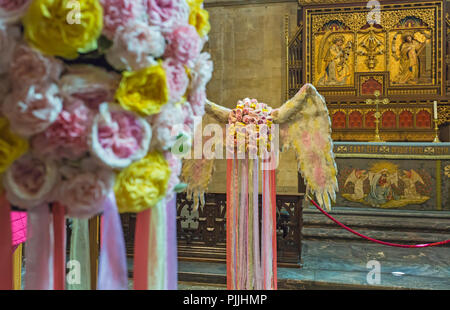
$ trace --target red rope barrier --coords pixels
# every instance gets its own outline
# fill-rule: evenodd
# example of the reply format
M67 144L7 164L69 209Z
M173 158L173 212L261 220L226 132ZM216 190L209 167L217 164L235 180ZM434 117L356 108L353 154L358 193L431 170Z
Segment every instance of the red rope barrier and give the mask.
M306 196L313 204L317 209L330 219L341 227L350 232L364 239L380 244L394 247L409 248L422 248L429 247L438 246L450 243L450 240L447 240L439 242L425 244L409 245L392 243L379 240L366 236L350 228L343 224L333 217L319 206L317 203L308 196Z

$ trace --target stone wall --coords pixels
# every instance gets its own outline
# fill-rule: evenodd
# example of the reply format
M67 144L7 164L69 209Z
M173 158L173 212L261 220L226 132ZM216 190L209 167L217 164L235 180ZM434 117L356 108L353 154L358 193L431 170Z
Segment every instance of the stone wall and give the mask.
M276 108L285 101L286 81L284 20L287 13L290 19L290 32L292 36L296 32L297 8L296 0L286 1L260 0L231 0L227 1L213 0L205 0L205 8L210 12L211 31L209 35L210 39L206 50L211 53L214 64L214 71L212 79L208 85L208 98L212 101L231 108L235 106L237 100L247 97L255 98ZM289 152L281 156L281 163L277 172L277 178L278 192L291 193L297 193L297 174L294 154ZM209 192L226 192L226 165L225 160L218 160L216 164L216 172L209 188Z

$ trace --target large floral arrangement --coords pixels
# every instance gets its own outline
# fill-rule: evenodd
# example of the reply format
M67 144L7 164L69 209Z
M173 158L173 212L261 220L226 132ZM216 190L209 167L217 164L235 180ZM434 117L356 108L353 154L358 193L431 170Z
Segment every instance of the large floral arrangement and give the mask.
M113 190L120 212L138 212L153 206L163 198L171 195L179 182L181 163L170 151L179 135L188 136L193 126L192 118L203 116L207 84L213 72L209 53L202 52L209 30L208 14L201 0L0 0L0 172L8 201L19 208L28 210L44 203L58 202L66 207L66 213L71 217L86 218L102 212L103 201Z

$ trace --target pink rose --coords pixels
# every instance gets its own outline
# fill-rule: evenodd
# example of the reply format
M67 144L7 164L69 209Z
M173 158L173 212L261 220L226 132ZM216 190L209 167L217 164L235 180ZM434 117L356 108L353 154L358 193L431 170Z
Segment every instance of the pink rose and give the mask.
M172 32L174 28L180 25L187 25L188 23L189 14L190 10L186 0L143 0L146 4L147 8L147 12L149 17L149 23L152 25L159 26L164 33L168 33Z
M103 211L103 203L112 189L113 181L113 176L111 172L101 170L86 172L81 170L59 183L56 189L56 200L65 206L69 217L76 218L87 219L100 213Z
M104 22L103 33L107 38L111 40L114 38L116 31L120 26L124 26L131 21L141 20L145 21L145 8L143 4L142 0L100 0L100 2L103 7Z
M44 82L54 82L58 80L64 67L60 61L52 57L45 57L39 52L31 48L24 44L20 44L16 46L12 60L9 68L10 76L13 84L13 88L27 87L36 84Z
M176 103L180 101L182 96L184 95L187 89L189 82L188 76L187 76L185 67L177 62L173 59L169 58L164 61L163 66L166 72L167 82L169 90L170 100L171 102Z
M195 28L191 25L177 27L173 32L167 34L166 38L169 42L166 49L165 58L172 58L184 65L188 65L189 66L193 65L193 61L197 58L201 50L200 38Z
M10 203L24 209L29 209L44 203L52 201L53 190L59 178L58 170L53 162L46 160L42 160L28 153L15 161L5 173L3 180L7 198Z
M66 158L69 159L78 159L87 153L88 149L87 140L88 132L90 131L92 122L92 111L87 108L81 101L72 99L72 100L66 98L63 109L54 123L43 132L33 137L32 142L32 147L37 154L43 157L58 159Z
M88 141L90 149L99 162L108 167L113 168L125 168L133 162L142 158L147 154L149 147L152 134L151 128L147 121L133 113L114 106L110 107L106 104L100 105L100 113L95 117L91 133Z
M150 26L146 23L137 21L138 22L131 22L118 28L114 37L113 45L106 54L106 59L115 69L120 70L135 71L149 66L155 63L155 57L159 57L163 55L165 47L165 40L158 27Z
M106 102L112 102L114 99L115 92L120 81L120 76L113 72L109 72L101 68L89 65L74 65L68 67L68 72L63 75L59 83L62 95L66 97L73 97L82 100L89 108L97 110L100 104Z
M0 18L0 74L8 72L9 65L13 56L16 43L20 36L20 31L18 27L13 27L2 24Z
M53 83L48 85L36 85L21 89L12 93L6 98L2 107L3 114L9 119L12 129L17 133L26 137L39 133L45 130L55 121L62 109L62 99L59 94L58 87Z
M0 0L0 23L13 23L19 20L25 13L28 7L32 0Z

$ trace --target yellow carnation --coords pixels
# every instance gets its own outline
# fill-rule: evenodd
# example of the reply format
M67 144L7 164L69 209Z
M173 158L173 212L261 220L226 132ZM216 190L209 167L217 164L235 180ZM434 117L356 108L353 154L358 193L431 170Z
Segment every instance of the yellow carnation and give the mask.
M155 151L150 153L142 159L132 164L120 172L117 177L114 188L118 208L120 213L129 212L138 213L154 206L163 198L165 197L171 172L168 164L162 153Z
M9 128L7 119L0 116L0 174L7 170L10 165L18 158L25 153L28 149L28 141L18 136L11 132Z
M101 33L103 26L103 10L98 0L34 0L29 7L23 19L25 37L29 44L45 54L55 56L60 56L69 59L73 59L77 57L79 53L86 53L97 49L97 40Z
M134 72L124 72L122 79L116 94L116 98L120 104L124 109L134 111L144 116L155 114L160 112L161 107L169 101L169 91L167 85L166 74L161 61L157 64Z
M209 16L209 12L202 7L203 0L188 0L189 8L190 6L189 24L195 27L200 37L203 37L209 33L210 29Z

